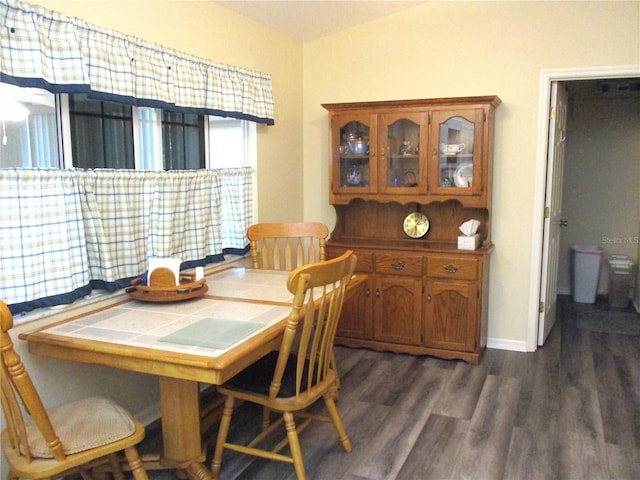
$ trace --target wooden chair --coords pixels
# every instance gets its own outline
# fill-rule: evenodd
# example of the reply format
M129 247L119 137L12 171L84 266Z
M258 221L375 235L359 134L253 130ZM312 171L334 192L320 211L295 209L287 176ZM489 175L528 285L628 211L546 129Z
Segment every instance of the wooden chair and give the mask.
M326 240L329 234L328 227L322 223L314 222L301 222L297 223L261 223L250 226L246 232L249 239L253 268L291 271L296 268L306 264L325 260L325 252Z
M264 223L251 225L246 232L250 242L250 246L253 268L264 269L285 270L289 271L307 264L326 260L326 243L329 233L328 228L325 224L317 222L295 222L293 223ZM337 399L340 382L338 374L336 381L336 387L333 399ZM337 367L334 360L334 366L337 374Z
M144 437L144 426L133 418L130 414L112 400L104 397L91 397L61 405L50 409L45 409L31 379L14 347L9 331L13 326L13 318L7 305L0 301L1 338L1 394L2 406L7 426L1 433L1 445L10 467L7 478L49 479L77 473L88 479L93 468L107 466L116 479L124 480L118 453L123 450L135 480L148 480L147 474L142 465L136 446Z
M294 298L280 349L260 359L217 389L226 397L223 415L220 423L212 465L213 478L218 478L224 448L268 459L293 463L298 480L306 479L305 470L298 434L314 420L333 421L344 449L349 452L352 447L335 404L332 393L336 379L336 373L333 367L333 343L347 285L351 279L356 265L356 258L350 250L339 258L300 267L290 274L287 285ZM231 419L236 399L262 405L266 411L281 412L282 418L272 423L263 422L261 433L247 445L237 445L227 441ZM271 449L258 448L259 444L279 427L284 423L287 438ZM321 398L324 402L330 417L304 411ZM305 419L296 429L294 414ZM279 453L288 443L291 455Z
M325 260L325 251L326 241L329 234L328 227L320 222L290 222L288 223L260 223L250 226L247 231L247 235L250 241L250 249L253 268L291 271L296 268L307 264ZM205 432L220 419L224 400L210 387L205 387L201 395L200 401L201 431ZM335 393L337 398L339 386L339 381L337 379Z

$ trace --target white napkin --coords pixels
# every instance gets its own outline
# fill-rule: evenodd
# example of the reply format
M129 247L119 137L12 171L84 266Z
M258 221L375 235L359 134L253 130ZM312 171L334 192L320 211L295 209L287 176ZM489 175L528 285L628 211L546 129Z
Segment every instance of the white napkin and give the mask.
M477 233L477 231L480 225L480 221L473 219L463 223L459 228L460 231L466 236L471 236Z

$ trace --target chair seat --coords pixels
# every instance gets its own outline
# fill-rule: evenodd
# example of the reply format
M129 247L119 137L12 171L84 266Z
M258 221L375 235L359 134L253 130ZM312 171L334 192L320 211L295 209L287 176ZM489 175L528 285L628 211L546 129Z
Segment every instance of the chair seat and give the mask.
M105 445L130 436L135 432L136 427L127 411L122 408L111 399L104 397L89 397L52 408L47 410L52 424L62 443L65 454L70 455ZM27 434L32 455L38 458L53 458L53 455L32 419L28 418L26 422Z
M279 355L279 351L273 351L250 366L225 383L227 386L267 396L269 395L269 389ZM297 357L291 354L288 359L282 381L281 387L277 396L279 398L286 398L296 396L296 377L296 365ZM305 362L304 372L300 390L307 390L307 382L308 362Z

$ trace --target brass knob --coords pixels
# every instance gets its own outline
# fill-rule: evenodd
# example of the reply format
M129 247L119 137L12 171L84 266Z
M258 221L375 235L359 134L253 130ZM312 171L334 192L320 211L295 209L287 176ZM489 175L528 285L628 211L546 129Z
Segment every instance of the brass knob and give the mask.
M396 270L400 270L404 269L405 265L405 262L401 260L396 260L392 262L391 267Z
M451 264L444 265L443 268L447 273L455 273L458 271L459 267L458 265L450 263Z

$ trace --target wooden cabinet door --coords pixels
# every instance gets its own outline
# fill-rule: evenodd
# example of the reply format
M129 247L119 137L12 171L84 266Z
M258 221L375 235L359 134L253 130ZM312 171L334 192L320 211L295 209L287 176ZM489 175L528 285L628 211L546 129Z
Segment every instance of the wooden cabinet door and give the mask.
M344 301L342 313L337 328L336 336L361 339L372 339L372 322L373 314L372 291L373 279L370 275L363 288L356 295Z
M477 346L478 300L478 288L477 283L428 280L426 287L426 304L425 337L424 342L426 346L450 350L467 351L471 352L475 351Z
M422 278L381 275L376 275L374 283L375 288L373 301L374 313L373 335L375 340L408 345L421 345L422 293Z

